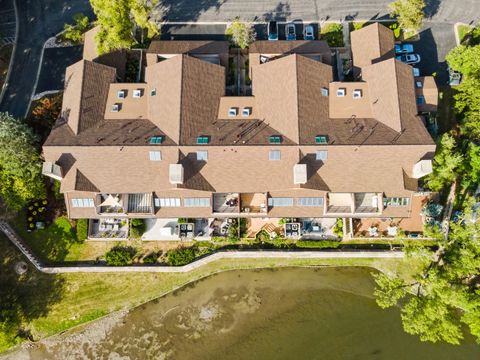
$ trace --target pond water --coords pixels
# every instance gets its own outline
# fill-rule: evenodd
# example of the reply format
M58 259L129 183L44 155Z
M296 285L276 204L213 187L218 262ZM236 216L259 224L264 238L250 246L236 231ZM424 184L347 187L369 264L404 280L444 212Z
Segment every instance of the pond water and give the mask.
M179 359L328 359L338 360L387 359L458 360L480 359L480 347L469 338L462 346L424 343L403 332L398 309L381 310L376 304L372 296L374 284L368 268L288 268L273 270L246 270L221 273L189 285L173 293L135 309L128 313L115 315L89 325L83 329L47 339L31 347L9 355L7 359Z

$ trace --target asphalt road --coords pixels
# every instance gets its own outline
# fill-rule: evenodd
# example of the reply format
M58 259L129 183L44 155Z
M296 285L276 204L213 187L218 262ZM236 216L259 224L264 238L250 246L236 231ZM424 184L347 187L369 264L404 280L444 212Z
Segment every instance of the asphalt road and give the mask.
M17 41L17 46L10 79L0 106L0 111L7 111L14 116L23 117L27 111L36 80L37 72L39 68L41 54L44 42L50 37L62 30L65 22L71 22L74 14L81 12L89 16L93 15L88 1L82 0L61 1L55 0L15 0L17 4L19 23L19 35Z
M13 0L0 0L0 46L6 43L9 43L13 41L15 36L15 16L13 4Z

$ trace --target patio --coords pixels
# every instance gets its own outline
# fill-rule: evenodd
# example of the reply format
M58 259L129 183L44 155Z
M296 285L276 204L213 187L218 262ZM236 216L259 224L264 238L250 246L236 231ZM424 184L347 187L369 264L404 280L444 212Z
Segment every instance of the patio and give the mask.
M240 196L240 204L242 213L267 213L267 208L266 204L267 202L267 198L266 194L262 193L241 193Z
M300 220L302 224L302 234L301 239L309 239L313 240L328 239L337 239L337 236L333 233L333 229L336 223L337 219L335 218L302 218Z
M279 236L283 236L284 231L283 226L279 224L281 218L248 218L246 225L246 238L255 238L258 232L262 230L267 231L271 236L273 232Z
M391 218L387 217L381 218L370 218L354 219L353 227L354 237L374 237L378 236L395 237L392 227L397 227L397 231L400 229L404 231L408 234L421 234L423 231L424 222L423 221L422 208L430 201L438 202L438 193L429 193L427 194L416 194L412 197L411 210L409 213L410 217L398 218ZM371 229L376 228L377 236Z
M89 222L89 227L88 238L92 240L98 239L103 240L107 239L122 240L127 240L128 236L128 219L108 218L103 218L101 219L91 219Z
M215 193L213 196L213 213L239 213L239 195L236 193Z
M207 240L211 238L208 235L208 227L209 219L202 218L194 219L188 219L186 223L179 223L177 218L170 219L166 218L151 218L145 219L146 227L146 231L142 236L142 240L149 241L179 241L185 239Z

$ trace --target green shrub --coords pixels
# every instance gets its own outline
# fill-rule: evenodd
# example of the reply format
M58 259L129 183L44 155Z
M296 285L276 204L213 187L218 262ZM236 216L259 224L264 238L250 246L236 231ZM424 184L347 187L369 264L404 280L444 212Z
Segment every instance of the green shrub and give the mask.
M161 255L161 252L153 252L151 253L142 258L144 264L156 264L160 255Z
M196 253L196 247L179 247L168 251L167 256L167 260L168 264L174 266L178 266L185 265L191 263L195 259Z
M61 192L60 194L60 190L61 182L59 181L54 181L52 186L52 190L55 198L57 200L63 200L64 198L64 196Z
M339 241L331 240L300 240L296 242L296 246L299 248L317 248L315 249L322 248L337 248L341 245Z
M343 33L343 26L339 23L328 23L321 27L320 35L320 39L326 41L330 47L340 47L344 46Z
M128 246L115 246L109 250L106 254L106 264L113 266L123 266L131 264L136 253L135 248Z
M76 229L77 239L82 242L86 240L88 236L88 220L86 219L78 219L76 222Z
M137 239L141 238L146 229L146 225L144 220L142 219L131 219L130 222L130 238Z
M335 235L340 238L343 238L343 219L341 218L337 218L336 222L332 230Z
M257 233L256 238L257 241L262 242L266 242L270 240L271 238L271 236L265 230L261 230L261 231Z

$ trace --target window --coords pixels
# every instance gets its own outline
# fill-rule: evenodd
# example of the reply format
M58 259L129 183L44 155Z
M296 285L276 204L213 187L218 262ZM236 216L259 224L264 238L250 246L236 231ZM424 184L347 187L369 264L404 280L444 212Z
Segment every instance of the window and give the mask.
M269 151L269 160L273 161L280 160L281 158L281 154L280 150L273 150Z
M150 96L156 96L156 92L157 94L156 89L157 88L152 88L150 91Z
M200 161L207 161L208 159L208 152L206 151L197 151L197 160Z
M318 144L327 144L328 142L328 136L326 135L317 135L315 138L315 143Z
M268 198L268 206L272 207L276 206L283 207L289 206L293 206L293 198L277 197L272 197Z
M209 137L207 136L198 136L197 139L197 144L208 144L209 142Z
M425 103L425 99L423 95L419 95L421 96L417 96L417 105L421 105Z
M90 207L94 207L94 202L93 198L76 198L72 199L72 207L77 208L81 207L82 208Z
M328 158L328 151L326 150L319 150L317 151L316 152L316 160L327 160Z
M162 136L152 136L150 139L150 144L161 144L163 141L164 137Z
M277 135L273 135L269 137L269 143L272 144L280 144L282 141L282 137Z
M324 86L321 90L321 92L322 96L327 97L329 96L329 89L325 87Z
M422 82L420 81L416 81L416 83L415 83L417 88L422 88L423 86Z
M390 206L408 206L409 202L409 198L401 197L386 197L384 200L384 205L385 207Z
M184 198L184 206L187 207L210 207L210 198Z
M180 198L155 198L154 200L156 208L157 207L181 207Z
M323 204L323 197L300 197L302 198L297 198L297 205L300 206L322 206Z
M149 153L149 157L151 161L160 161L161 159L161 152L159 151L150 151Z

